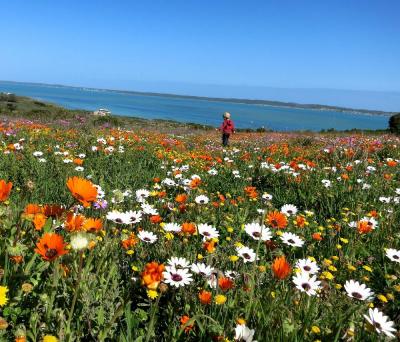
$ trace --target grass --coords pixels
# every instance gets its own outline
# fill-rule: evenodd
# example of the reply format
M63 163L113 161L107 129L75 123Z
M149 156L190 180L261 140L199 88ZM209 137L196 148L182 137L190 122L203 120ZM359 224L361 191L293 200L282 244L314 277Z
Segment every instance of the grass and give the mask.
M30 341L52 341L50 336L66 341L233 341L240 329L260 341L337 341L341 339L360 341L375 341L384 338L384 333L371 327L364 317L370 308L379 308L399 330L400 263L388 257L388 247L400 253L399 204L400 190L399 137L387 134L332 133L320 134L240 132L232 137L230 147L223 151L216 130L197 130L191 125L122 118L124 124L105 122L80 111L63 111L57 107L19 98L12 113L2 109L0 175L0 205L0 340L14 340L21 336ZM298 260L316 263L315 280L319 282L315 294L308 294L295 286ZM343 286L351 279L364 284L375 294L363 300L352 298ZM270 236L263 241L248 233L251 222L267 226ZM208 264L211 275L197 273L185 264ZM282 239L289 232L304 243L296 248ZM50 246L55 240L48 232L61 236L66 245L58 245L60 253ZM212 238L203 233L201 224L211 225L219 235ZM36 250L39 242L47 236L47 255ZM36 117L34 113L40 108L51 113L51 117ZM66 186L72 176L81 179L76 187ZM158 239L152 243L142 237L145 231ZM173 285L189 274L188 284ZM276 260L283 255L288 263L278 265ZM294 205L289 213L284 205ZM178 271L167 266L176 263ZM60 123L59 115L69 123ZM94 191L92 183L102 187ZM6 182L13 182L8 192ZM56 255L50 262L45 258ZM185 258L177 261L173 257Z

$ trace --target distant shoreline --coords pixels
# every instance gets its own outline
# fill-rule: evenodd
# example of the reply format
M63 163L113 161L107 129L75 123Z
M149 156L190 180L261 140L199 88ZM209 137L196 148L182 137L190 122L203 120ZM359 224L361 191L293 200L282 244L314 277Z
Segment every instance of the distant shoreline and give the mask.
M30 82L24 82L0 80L0 82L14 84L39 85L39 86L56 87L79 89L81 90L102 92L103 91L131 95L153 96L160 97L165 97L187 99L191 99L214 102L224 102L240 104L248 104L266 106L312 110L329 111L344 112L352 114L379 115L386 116L390 116L394 114L394 112L381 111L377 110L357 109L345 107L325 105L315 104L301 104L293 102L287 102L267 100L232 98L211 97L188 95L183 95L166 93L148 92L134 91L99 88L76 86L71 86L58 84L54 84Z

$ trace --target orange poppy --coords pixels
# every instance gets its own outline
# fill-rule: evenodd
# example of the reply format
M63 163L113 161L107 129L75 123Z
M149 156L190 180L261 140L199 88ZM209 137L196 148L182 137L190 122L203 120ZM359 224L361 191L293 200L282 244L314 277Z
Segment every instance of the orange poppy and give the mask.
M178 203L185 203L187 199L188 196L185 194L179 194L175 197L175 201Z
M233 282L230 278L224 277L220 277L218 280L218 284L222 291L226 291L233 288L234 287L234 283Z
M75 198L80 202L81 202L84 207L89 207L91 202L95 201L97 197L97 190L93 183L88 180L75 176L67 180L67 186L70 191Z
M83 229L86 231L93 233L99 232L102 228L102 222L100 219L92 218L88 218L84 221L83 225Z
M10 194L13 183L11 182L6 183L3 179L1 180L0 181L0 201L6 201L8 198Z
M192 235L196 233L196 227L194 223L188 222L184 222L182 225L182 227L181 232L185 234Z
M190 319L190 317L186 315L185 315L180 318L181 328L185 327L184 329L185 333L191 332L189 331L192 330L194 326L193 324L185 326Z
M212 299L212 293L208 291L204 290L201 290L198 295L199 299L201 303L201 304L206 305L210 304Z
M286 215L278 211L274 211L269 213L268 214L266 220L267 223L273 228L275 228L282 229L286 227L288 223Z
M162 220L161 216L157 215L154 215L150 217L150 222L156 224L156 223L160 223Z
M360 234L366 234L372 231L373 227L368 221L362 220L364 221L359 221L357 224L357 229Z
M302 228L305 226L306 222L305 218L303 216L299 215L297 215L296 218L295 223L297 227Z
M163 278L162 274L166 267L162 264L158 264L157 262L150 262L152 263L147 263L144 270L141 275L142 283L142 285L144 285L149 289L153 289L153 290L157 289L158 286L160 282Z
M291 269L290 265L286 260L285 256L283 256L275 258L272 264L272 270L275 277L282 280L288 277L291 271Z
M209 240L209 241L204 242L203 247L203 249L207 251L209 253L213 253L215 250L215 242L213 240Z
M64 212L65 211L64 208L59 205L55 204L52 205L48 204L50 205L45 205L43 208L43 213L48 217L60 217Z
M131 233L127 239L124 240L123 239L121 243L123 248L126 249L128 249L134 247L138 242L138 240L135 234L133 233Z
M70 212L67 215L67 217L65 223L66 230L69 232L74 232L82 230L82 227L85 220L85 218L83 215L77 214Z
M316 232L318 233L313 233L312 236L313 239L317 241L321 241L323 239L320 233Z
M57 234L53 233L45 233L36 245L35 252L41 255L43 260L49 261L53 261L58 257L69 252L65 249L66 243L64 243L63 237Z
M43 214L39 212L34 215L33 222L36 231L37 230L41 230L45 224L47 220L47 217Z
M42 212L42 209L39 205L35 204L29 204L25 207L24 212L24 214L27 215L34 215Z

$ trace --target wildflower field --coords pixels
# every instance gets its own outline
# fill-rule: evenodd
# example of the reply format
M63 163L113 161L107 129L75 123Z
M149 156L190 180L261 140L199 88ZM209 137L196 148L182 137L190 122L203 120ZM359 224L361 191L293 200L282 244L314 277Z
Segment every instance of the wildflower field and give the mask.
M302 135L294 133L240 133L233 136L230 148L222 149L218 134L212 131L190 131L161 134L155 130L122 130L107 128L61 128L17 120L1 124L0 183L0 341L282 341L375 341L399 337L400 311L400 138L389 135Z

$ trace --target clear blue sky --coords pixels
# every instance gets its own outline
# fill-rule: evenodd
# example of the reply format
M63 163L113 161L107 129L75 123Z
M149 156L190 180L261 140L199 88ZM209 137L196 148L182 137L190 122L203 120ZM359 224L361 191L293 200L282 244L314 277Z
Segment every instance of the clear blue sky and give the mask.
M264 97L275 96L264 87L296 88L282 97L289 97L299 88L310 88L317 96L315 102L325 100L321 88L389 92L400 107L400 0L313 0L239 1L231 0L107 1L42 0L34 1L10 0L1 2L1 21L0 79L78 85L109 88L163 91L200 94L209 96Z

